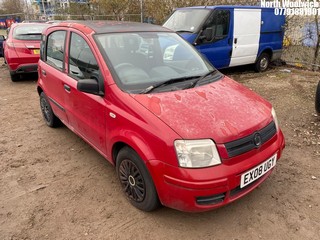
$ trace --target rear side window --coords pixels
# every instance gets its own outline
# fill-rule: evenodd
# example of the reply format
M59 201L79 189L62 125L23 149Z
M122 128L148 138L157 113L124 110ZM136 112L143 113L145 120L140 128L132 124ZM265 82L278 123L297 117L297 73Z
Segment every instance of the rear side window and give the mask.
M72 33L71 36L70 46L69 61L69 74L76 79L91 79L93 78L98 79L99 73L99 67L93 53L90 48L86 41L79 35L75 33Z
M25 40L30 41L35 40L40 41L41 39L41 34L44 29L49 26L47 25L42 24L26 25L22 24L22 25L15 27L13 33L13 38L19 40Z
M66 31L55 31L48 36L47 41L47 46L46 51L47 55L46 62L54 67L58 68L59 70L63 70L63 64L65 44L66 35Z

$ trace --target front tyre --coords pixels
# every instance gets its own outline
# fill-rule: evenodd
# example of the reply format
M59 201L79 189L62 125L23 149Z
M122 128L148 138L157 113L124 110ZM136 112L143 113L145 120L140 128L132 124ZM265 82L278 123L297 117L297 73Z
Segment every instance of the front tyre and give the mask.
M153 181L145 165L137 153L132 149L128 147L124 147L119 153L116 160L116 169L117 173L122 189L130 203L137 208L144 211L152 211L159 207L160 203L158 197Z
M268 54L264 52L265 53L261 53L261 54L257 60L254 67L256 72L262 72L266 71L270 64L270 58L269 54Z
M41 92L40 97L40 105L42 114L45 121L48 126L53 128L59 126L60 122L60 121L54 114L50 105L47 97L44 92Z

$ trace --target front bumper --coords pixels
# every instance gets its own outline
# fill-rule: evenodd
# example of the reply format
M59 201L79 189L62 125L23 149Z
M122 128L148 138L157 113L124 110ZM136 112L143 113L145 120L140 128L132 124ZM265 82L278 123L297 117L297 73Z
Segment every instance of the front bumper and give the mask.
M168 207L187 212L197 212L206 211L223 206L236 200L249 193L264 181L271 174L272 170L244 188L240 188L240 184L241 174L257 166L275 154L277 154L277 160L281 156L285 143L283 135L280 130L272 139L259 149L251 151L234 158L223 160L221 165L217 166L199 169L189 169L177 167L166 164L162 161L154 160L148 161L147 165L152 176L157 189L159 198L162 204Z

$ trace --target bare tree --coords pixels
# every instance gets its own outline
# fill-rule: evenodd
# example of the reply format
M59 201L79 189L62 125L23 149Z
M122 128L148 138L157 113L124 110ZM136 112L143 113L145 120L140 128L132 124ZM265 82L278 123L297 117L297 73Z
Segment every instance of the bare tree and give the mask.
M116 21L117 20L121 20L124 16L124 15L129 13L136 12L137 6L138 1L128 0L98 0L100 1L96 1L99 6L101 10L104 14L109 15L109 14L114 15Z
M90 6L89 4L85 4L81 3L81 4L74 2L70 2L70 7L69 5L68 13L71 15L77 16L76 19L79 20L89 20L84 16L90 16L91 14L90 10Z
M22 0L3 0L2 3L2 12L6 14L21 13L25 12L24 11L24 1Z

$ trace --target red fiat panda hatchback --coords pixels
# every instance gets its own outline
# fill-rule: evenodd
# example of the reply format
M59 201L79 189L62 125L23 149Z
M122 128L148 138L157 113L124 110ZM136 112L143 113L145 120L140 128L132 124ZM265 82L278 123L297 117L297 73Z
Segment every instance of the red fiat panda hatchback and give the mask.
M40 98L40 105L46 124L54 128L60 121L86 141L115 166L121 186L128 200L136 207L145 211L155 210L160 204L183 211L204 211L223 206L247 194L263 182L271 173L280 157L285 144L283 134L279 128L275 112L271 104L250 90L220 73L211 65L190 45L175 33L162 27L148 24L121 22L63 22L48 28L43 32L39 65L38 91Z

